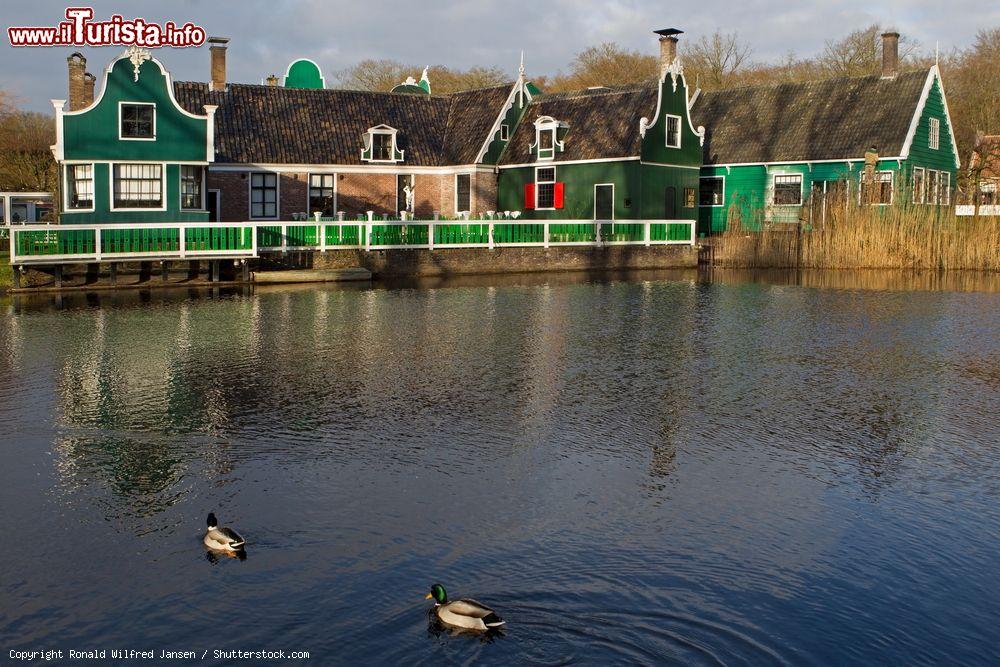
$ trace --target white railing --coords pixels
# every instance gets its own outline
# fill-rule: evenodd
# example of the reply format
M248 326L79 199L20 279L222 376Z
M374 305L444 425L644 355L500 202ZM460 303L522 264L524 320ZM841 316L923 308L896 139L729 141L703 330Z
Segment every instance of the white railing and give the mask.
M432 251L459 248L615 246L695 245L695 220L562 220L488 219L416 221L376 220L370 217L362 220L346 221L286 221L84 224L30 224L9 226L12 264L48 264L138 260L205 259L258 257L259 252L354 250L427 249Z
M134 223L100 224L20 224L6 227L10 234L10 264L50 264L57 263L144 260L243 258L257 257L256 232L254 223ZM162 234L156 239L155 231L176 231L176 248L163 249L105 250L105 241L124 232L146 233L147 239L137 238L134 245L141 247L145 241L162 245L165 240ZM203 239L188 237L188 230L236 230L248 237L248 243L238 244L246 247L222 248L206 248ZM38 239L27 252L22 251L21 238ZM66 240L71 232L83 232L79 239ZM72 246L72 252L58 252L61 243L63 247ZM87 237L86 232L93 232L93 237Z
M979 216L1000 216L1000 205L992 205L979 205ZM975 215L975 205L958 205L956 208L956 216L971 216Z

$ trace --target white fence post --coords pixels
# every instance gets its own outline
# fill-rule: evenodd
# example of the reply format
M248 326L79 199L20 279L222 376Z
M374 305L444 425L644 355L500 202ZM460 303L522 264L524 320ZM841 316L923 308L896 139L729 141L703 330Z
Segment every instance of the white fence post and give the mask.
M280 228L281 230L281 251L283 255L286 252L287 246L287 224L282 224Z
M250 227L251 232L252 250L252 255L257 258L258 255L258 240L257 227L255 224L251 224Z
M432 220L428 226L428 242L429 248L432 252L434 249L434 238L435 224Z
M183 259L186 257L186 228L182 226L178 227L179 233L179 257Z
M648 247L651 241L651 223L648 221L644 221L644 245Z
M549 224L547 221L543 223L543 247L547 249L549 248Z
M325 252L326 250L325 230L326 226L322 222L317 222L317 233L319 236L318 242L319 248L321 252Z
M96 259L99 263L102 259L102 229L99 227L95 227L95 251Z
M597 247L602 247L601 230L601 220L594 220L595 232L595 243Z
M12 226L7 226L10 231L9 238L10 238L9 249L9 259L12 266L15 265L17 256L16 249L17 246L16 239L17 230ZM6 215L9 209L5 207L4 212Z
M696 223L697 222L693 221L690 223L691 227L691 244L693 247L696 243Z
M491 220L488 224L488 248L493 251L494 248L494 222Z

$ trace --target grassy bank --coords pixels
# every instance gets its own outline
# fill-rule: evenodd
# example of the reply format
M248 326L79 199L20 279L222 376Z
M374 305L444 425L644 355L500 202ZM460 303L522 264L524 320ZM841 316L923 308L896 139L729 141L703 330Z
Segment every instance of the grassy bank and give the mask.
M737 220L731 220L728 231L715 239L714 263L721 266L752 268L813 268L836 269L867 268L1000 271L1000 218L956 217L952 211L939 211L931 207L852 207L829 211L825 222L814 226L790 224L773 225L760 232L745 232Z
M13 274L9 258L9 253L5 251L0 251L0 293L12 287Z

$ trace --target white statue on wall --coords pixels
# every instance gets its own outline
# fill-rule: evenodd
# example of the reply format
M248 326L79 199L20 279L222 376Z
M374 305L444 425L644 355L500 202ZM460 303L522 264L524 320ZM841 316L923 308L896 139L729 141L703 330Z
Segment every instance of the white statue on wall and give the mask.
M406 210L412 214L414 211L414 206L415 186L412 177L403 189L405 200Z

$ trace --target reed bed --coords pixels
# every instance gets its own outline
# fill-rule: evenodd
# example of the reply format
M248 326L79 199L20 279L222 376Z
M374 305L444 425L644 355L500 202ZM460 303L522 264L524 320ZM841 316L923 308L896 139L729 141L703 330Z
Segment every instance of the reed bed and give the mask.
M824 221L759 225L762 231L747 231L737 216L731 216L727 231L713 240L715 246L713 261L716 265L747 268L897 269L1000 271L1000 217L957 217L953 210L927 206L851 206L829 210Z

